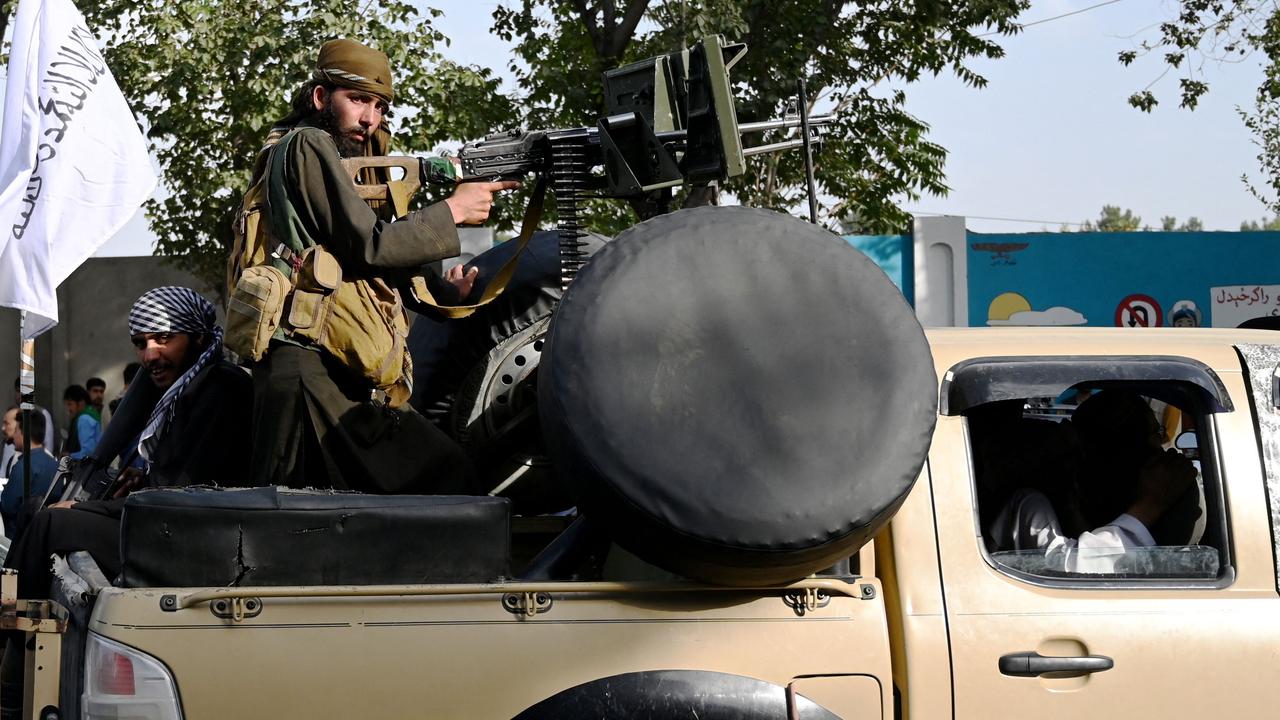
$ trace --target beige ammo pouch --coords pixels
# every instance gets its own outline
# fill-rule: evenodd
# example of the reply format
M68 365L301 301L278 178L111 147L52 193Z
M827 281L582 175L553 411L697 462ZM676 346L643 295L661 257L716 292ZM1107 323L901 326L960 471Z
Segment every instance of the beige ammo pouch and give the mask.
M396 291L381 279L364 279L344 280L341 267L335 256L322 246L313 246L304 252L289 304L285 326L291 337L305 339L318 346L376 388L387 392L394 407L408 400L405 376L409 361L406 349L408 326L403 306Z
M228 305L226 330L224 340L225 345L241 357L256 361L261 359L280 324L285 303L291 284L282 271L270 265L257 265L243 270L232 292Z
M321 246L313 246L303 252L301 265L294 278L294 289L289 303L287 322L288 329L317 341L328 311L326 299L342 284L342 269L336 257Z

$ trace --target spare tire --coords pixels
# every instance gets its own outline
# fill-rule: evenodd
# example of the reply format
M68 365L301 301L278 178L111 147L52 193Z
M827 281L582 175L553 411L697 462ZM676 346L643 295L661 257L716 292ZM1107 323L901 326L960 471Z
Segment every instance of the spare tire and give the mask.
M554 315L539 373L539 411L548 449L584 513L604 523L621 546L653 564L693 578L730 585L774 584L806 576L854 553L887 522L909 491L923 464L936 418L937 383L929 347L910 306L880 268L842 239L821 228L776 212L740 207L709 207L679 211L634 226L596 254L577 276Z

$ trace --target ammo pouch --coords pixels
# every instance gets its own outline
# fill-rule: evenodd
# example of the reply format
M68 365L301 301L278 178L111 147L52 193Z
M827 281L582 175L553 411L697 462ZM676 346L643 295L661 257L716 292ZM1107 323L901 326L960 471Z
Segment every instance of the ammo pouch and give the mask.
M239 356L256 361L262 358L280 325L290 283L283 272L269 264L244 268L230 295L227 311L227 326L223 343Z
M336 258L322 246L312 246L304 252L300 269L296 273L284 326L288 337L305 340L321 348L354 373L388 395L388 404L396 408L408 401L411 391L408 378L412 376L411 360L407 351L408 320L399 295L391 286L379 279L343 280L341 267Z
M226 288L228 300L227 319L224 344L242 358L256 361L261 359L280 325L284 304L291 284L285 273L272 265L268 254L272 239L263 216L265 205L265 189L262 171L266 156L263 152L256 162L255 175L258 179L245 194L233 225L233 245L228 259Z

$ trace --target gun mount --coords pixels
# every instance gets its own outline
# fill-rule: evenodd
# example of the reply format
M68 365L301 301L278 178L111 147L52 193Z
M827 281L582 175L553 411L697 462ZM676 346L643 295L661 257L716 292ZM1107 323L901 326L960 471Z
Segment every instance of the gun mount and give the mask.
M547 177L556 200L560 238L562 284L566 288L584 261L581 239L585 233L579 215L581 202L588 197L648 198L663 212L669 211L673 188L686 184L708 184L743 175L747 156L820 145L818 129L834 120L830 115L809 117L802 89L795 117L739 125L729 72L746 51L744 43L726 44L721 36L713 34L687 50L651 58L606 72L603 77L606 113L594 126L568 129L500 132L464 145L459 154L463 180L491 180L522 177L530 173ZM743 135L787 128L800 128L801 138L744 149Z

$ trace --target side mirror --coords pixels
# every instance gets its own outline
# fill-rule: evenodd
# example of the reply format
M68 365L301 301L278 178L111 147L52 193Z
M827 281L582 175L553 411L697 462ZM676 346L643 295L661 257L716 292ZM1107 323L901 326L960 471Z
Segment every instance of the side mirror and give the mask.
M1198 459L1198 439L1195 432L1190 430L1180 433L1175 439L1174 444L1175 448L1182 452L1187 458L1193 460Z

